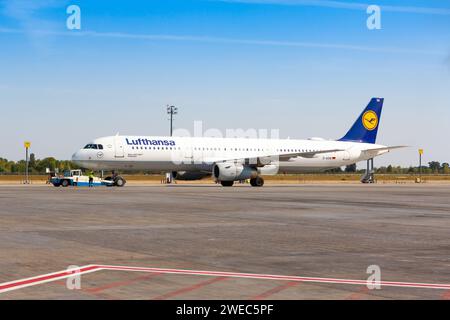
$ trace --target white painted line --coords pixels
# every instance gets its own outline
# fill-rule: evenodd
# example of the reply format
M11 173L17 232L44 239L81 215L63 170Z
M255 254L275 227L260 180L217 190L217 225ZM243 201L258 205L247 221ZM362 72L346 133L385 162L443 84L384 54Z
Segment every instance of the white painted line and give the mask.
M86 265L88 266L81 267L77 269L69 269L52 273L45 274L33 277L2 283L0 285L0 293L2 293L36 285L55 281L67 278L76 275L80 275L98 271L100 269L94 265Z
M132 272L138 272L187 275L204 276L216 276L255 279L292 281L318 283L343 284L360 285L367 285L367 281L363 280L315 277L289 276L266 274L242 273L233 272L211 271L176 269L125 266L103 265L87 265L76 269L66 270L37 276L8 282L0 283L0 293L37 285L67 278L76 275L80 275L105 270L110 270ZM432 289L450 290L450 284L415 283L407 282L381 281L381 286L394 287Z

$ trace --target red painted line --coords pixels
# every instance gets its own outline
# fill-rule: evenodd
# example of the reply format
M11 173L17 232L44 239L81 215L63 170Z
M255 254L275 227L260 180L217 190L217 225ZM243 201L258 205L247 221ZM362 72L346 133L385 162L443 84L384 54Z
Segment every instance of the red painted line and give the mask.
M277 286L258 295L251 298L249 299L252 300L260 300L265 299L269 297L286 289L290 288L299 284L299 282L287 282L287 283Z
M156 276L160 275L162 273L153 273L137 277L129 280L123 281L114 282L101 286L88 288L82 290L91 293L98 293L102 291L118 287L130 285L136 282L143 280L147 280Z
M191 286L186 287L155 297L154 300L163 300L189 292L196 290L214 283L228 279L225 277L215 277L217 278L209 279L209 280L198 283Z
M348 300L359 300L363 298L369 291L369 289L366 285L366 287L363 287L356 292L353 293L346 298Z
M80 291L83 293L89 294L94 296L99 297L103 299L110 300L120 300L120 299L107 294L102 292L98 293L92 293L82 288ZM58 284L62 286L66 286L66 281L62 280L56 280L55 283Z
M110 270L170 274L206 276L221 277L230 277L254 279L276 280L280 280L300 282L306 282L325 283L338 284L367 285L366 280L341 279L335 278L324 278L312 277L290 276L263 274L241 273L231 272L209 271L174 269L124 266L100 265L88 265L78 269L77 274L81 275L87 273L103 270ZM67 278L73 275L73 270L63 271L38 276L4 283L0 284L0 293L35 285ZM438 289L450 290L450 284L415 283L407 282L382 281L380 286L385 286L411 288Z
M152 273L147 275L141 276L128 280L109 283L101 286L88 288L83 290L88 292L91 293L98 293L103 291L106 290L118 287L127 286L140 281L143 280L147 280L154 277L158 275L160 275L156 273Z
M450 291L446 291L442 294L441 298L444 300L450 300Z

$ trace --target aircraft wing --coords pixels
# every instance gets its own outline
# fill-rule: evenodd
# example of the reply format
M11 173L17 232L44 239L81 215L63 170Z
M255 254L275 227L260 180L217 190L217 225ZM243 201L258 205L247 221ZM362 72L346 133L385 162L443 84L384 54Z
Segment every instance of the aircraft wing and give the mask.
M273 162L282 161L287 161L293 158L297 157L312 158L319 154L331 153L341 151L346 151L343 149L331 149L327 150L322 150L307 152L297 152L283 153L271 155L258 156L246 158L240 158L218 159L212 159L206 162L237 162L249 165L254 165L260 167L267 165Z
M341 151L346 151L343 149L330 149L328 150L321 150L309 152L308 152L288 153L271 156L272 157L278 157L280 161L286 161L294 157L298 157L299 156L305 158L312 158L318 154L331 153Z

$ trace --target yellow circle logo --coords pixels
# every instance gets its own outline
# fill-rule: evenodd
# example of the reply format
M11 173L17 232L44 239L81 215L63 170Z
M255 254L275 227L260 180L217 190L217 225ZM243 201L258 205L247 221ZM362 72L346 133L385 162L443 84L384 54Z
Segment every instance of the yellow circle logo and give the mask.
M367 130L371 131L375 129L377 129L376 128L378 124L378 117L376 113L374 111L370 110L364 113L362 117L362 121L363 125Z

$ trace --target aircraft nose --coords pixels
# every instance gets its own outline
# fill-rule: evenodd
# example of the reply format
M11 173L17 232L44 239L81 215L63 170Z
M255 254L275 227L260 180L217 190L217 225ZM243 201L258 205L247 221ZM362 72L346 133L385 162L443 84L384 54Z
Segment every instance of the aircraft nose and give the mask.
M72 156L72 161L75 162L81 160L80 153L80 151L75 152Z

